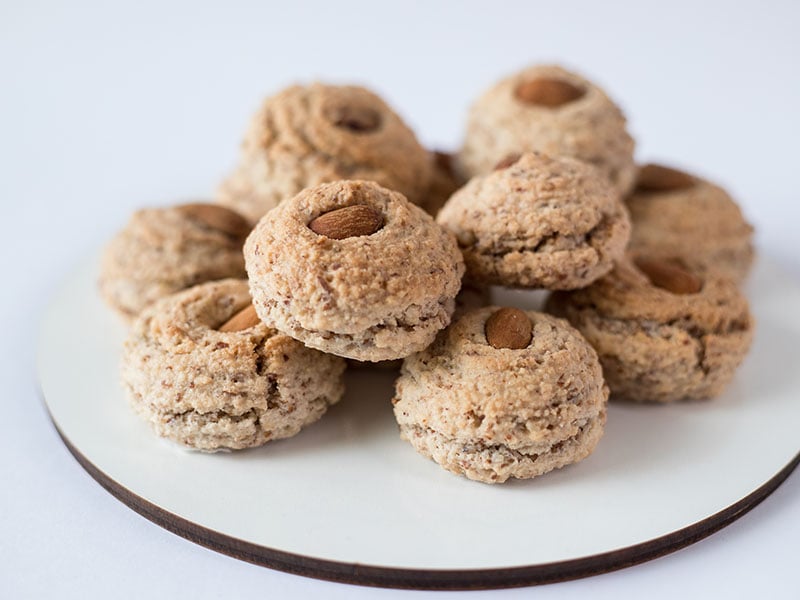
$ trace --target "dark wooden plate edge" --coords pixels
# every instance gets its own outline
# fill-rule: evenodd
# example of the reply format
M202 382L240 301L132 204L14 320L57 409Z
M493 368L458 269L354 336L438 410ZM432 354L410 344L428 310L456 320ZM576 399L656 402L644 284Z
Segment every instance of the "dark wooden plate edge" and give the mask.
M332 561L290 553L241 540L201 526L158 507L119 484L89 461L65 436L48 411L48 415L65 446L85 471L113 496L142 516L170 532L202 546L240 560L293 574L335 582L387 588L433 590L472 590L510 588L545 584L588 577L629 567L669 554L707 537L741 517L761 502L787 478L800 462L800 452L773 477L750 494L714 515L667 535L622 549L572 560L511 568L456 570L430 570L381 567Z

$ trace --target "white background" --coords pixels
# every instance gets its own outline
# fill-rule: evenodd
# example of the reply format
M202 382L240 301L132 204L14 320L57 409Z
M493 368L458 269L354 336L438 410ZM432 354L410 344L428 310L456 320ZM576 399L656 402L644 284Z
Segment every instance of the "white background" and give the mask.
M368 2L263 3L139 2L125 8L85 2L3 2L0 6L0 264L5 281L0 292L3 431L0 440L0 595L7 598L182 597L366 598L427 597L435 594L370 589L315 581L249 565L196 546L153 525L111 497L80 468L57 439L38 397L34 364L38 319L53 289L82 257L103 245L137 207L208 196L233 163L245 123L263 96L293 81L363 82L382 94L431 146L457 148L467 105L483 89L498 78L531 62L557 61L577 69L607 88L628 113L640 160L660 159L694 170L729 187L756 226L758 247L800 277L797 142L800 137L799 4L788 2L410 2L383 4ZM624 571L535 589L538 597L676 597L798 597L797 559L800 554L800 476L796 473L765 502L732 526L685 550ZM529 597L531 590L469 593L469 597ZM797 368L797 355L786 357L787 368Z

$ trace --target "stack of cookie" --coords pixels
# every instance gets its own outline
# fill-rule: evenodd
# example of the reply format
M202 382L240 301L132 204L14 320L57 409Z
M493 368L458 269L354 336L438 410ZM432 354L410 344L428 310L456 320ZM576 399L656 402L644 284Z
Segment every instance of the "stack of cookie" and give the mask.
M752 231L733 200L721 188L692 175L654 164L636 168L633 142L620 109L597 85L560 67L538 65L493 85L471 108L463 148L455 155L425 150L394 110L373 93L360 87L323 85L293 86L266 100L249 127L236 169L221 185L216 202L140 211L107 247L99 284L106 301L133 323L123 356L123 381L133 405L162 436L201 450L246 448L294 435L342 398L345 359L375 364L403 360L392 403L402 439L449 471L488 483L533 477L578 461L591 454L603 434L608 398L657 403L715 397L725 388L748 349L754 324L739 288L753 260ZM545 313L489 304L490 286L551 290Z

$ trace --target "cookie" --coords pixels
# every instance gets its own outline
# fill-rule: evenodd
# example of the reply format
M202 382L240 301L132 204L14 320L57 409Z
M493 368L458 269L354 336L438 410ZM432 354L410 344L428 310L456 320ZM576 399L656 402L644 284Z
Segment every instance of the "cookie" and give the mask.
M650 164L640 169L634 192L626 199L633 226L630 247L631 254L653 257L678 258L691 269L700 273L712 272L730 277L739 282L744 280L750 269L754 258L753 227L745 220L738 205L724 189L701 178L665 166Z
M580 76L557 66L533 66L501 81L481 96L470 109L464 144L459 156L459 164L467 176L489 173L497 163L510 154L537 151L552 155L566 155L592 163L611 181L614 188L620 195L627 193L633 185L636 170L633 158L634 142L626 129L626 121L622 112L599 87Z
M527 288L568 289L583 287L611 270L615 260L622 256L630 234L630 225L626 209L604 177L591 165L569 157L551 157L536 153L525 153L485 176L477 176L452 196L437 216L437 221L455 234L464 256L468 278L475 283Z
M246 267L256 310L264 322L314 348L348 358L369 361L389 360L403 357L428 345L439 331L449 323L465 266L454 239L420 208L407 201L403 195L367 181L339 181L307 189L264 216L245 243Z
M671 402L686 399L704 399L719 395L728 384L748 351L753 336L753 322L746 300L732 280L709 273L699 276L677 262L639 257L635 263L621 262L614 271L585 289L551 294L546 303L548 311L567 318L584 336L598 353L613 398L645 402Z
M447 201L466 181L457 171L454 165L454 159L451 154L435 150L433 154L434 160L434 168L426 198L422 206L428 213L435 217Z
M157 434L191 448L207 451L244 448L262 445L269 441L295 435L304 427L318 420L343 394L344 360L305 347L300 343L267 327L248 308L250 300L247 281L229 279L200 285L163 299L144 311L135 322L125 343L122 361L122 379L132 406L153 428Z
M127 224L108 244L101 259L99 286L101 295L108 304L127 319L133 318L144 308L160 298L200 283L227 278L245 278L242 245L251 228L249 222L236 212L213 204L186 204L164 208L150 208L136 211Z
M369 90L354 86L337 86L315 83L307 86L292 86L267 99L254 117L245 136L238 165L220 187L217 199L221 204L232 207L254 221L284 200L292 198L304 188L339 180L372 180L391 189L401 191L411 202L420 203L424 201L433 170L432 157L418 142L413 132L385 102Z
M564 321L538 312L486 306L465 314L437 337L430 347L405 359L393 402L401 437L409 442L419 453L432 459L448 471L487 483L501 483L511 477L522 479L530 478L581 460L591 453L603 434L608 393L596 354L584 339Z

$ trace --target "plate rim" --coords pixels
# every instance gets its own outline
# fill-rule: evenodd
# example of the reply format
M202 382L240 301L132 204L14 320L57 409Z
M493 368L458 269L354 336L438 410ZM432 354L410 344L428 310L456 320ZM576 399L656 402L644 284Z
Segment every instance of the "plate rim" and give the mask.
M634 566L672 553L710 536L740 518L758 505L780 486L800 463L800 451L771 478L743 498L716 513L680 529L640 543L606 552L568 560L503 568L473 569L419 569L381 566L332 560L303 555L256 544L200 525L160 507L125 487L96 466L74 446L61 430L50 411L43 390L39 387L39 396L49 419L60 439L75 460L97 483L118 500L149 521L176 535L206 548L242 561L295 575L333 582L373 587L400 589L461 591L513 588L547 584L589 577Z

